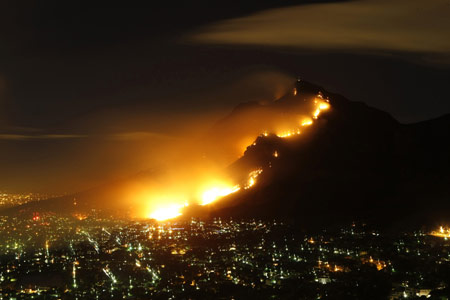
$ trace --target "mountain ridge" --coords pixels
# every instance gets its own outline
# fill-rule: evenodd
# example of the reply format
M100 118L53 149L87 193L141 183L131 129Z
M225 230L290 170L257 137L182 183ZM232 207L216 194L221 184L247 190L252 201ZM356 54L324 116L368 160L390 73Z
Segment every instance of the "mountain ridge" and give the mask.
M370 107L363 103L351 101L342 96L328 92L323 88L305 81L297 81L293 91L269 105L263 105L253 102L239 105L227 116L216 123L212 128L213 140L239 126L236 120L257 116L244 131L255 132L262 126L269 124L265 118L271 114L277 115L270 121L278 121L291 116L296 108L304 106L319 94L330 103L331 109L321 114L314 124L303 131L301 135L285 139L271 133L260 135L247 148L242 156L228 167L229 172L243 177L251 171L261 167L262 171L255 186L220 199L206 207L190 210L185 217L200 215L211 217L253 217L266 218L281 217L305 225L317 223L321 224L362 219L378 221L382 223L392 222L393 218L406 218L419 213L437 215L427 209L431 204L441 208L441 213L450 209L450 205L445 200L450 198L450 177L448 171L450 167L450 113L434 119L412 124L401 124L386 112ZM10 214L24 213L36 210L45 210L70 213L76 210L106 209L112 211L126 207L117 192L119 187L128 183L124 181L74 195L24 205L0 212ZM98 201L103 197L109 201ZM235 137L231 134L230 141ZM73 204L76 197L77 205Z

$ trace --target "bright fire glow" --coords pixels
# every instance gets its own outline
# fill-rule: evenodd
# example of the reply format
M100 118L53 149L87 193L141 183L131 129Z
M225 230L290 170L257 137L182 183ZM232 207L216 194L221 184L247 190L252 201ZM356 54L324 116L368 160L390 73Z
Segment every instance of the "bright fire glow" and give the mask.
M205 191L202 196L202 201L201 205L206 205L211 203L215 201L220 198L236 192L240 190L240 188L238 184L237 186L231 187L214 187Z
M321 110L325 110L329 109L330 105L328 103L324 102L323 102L319 104L319 109Z
M297 130L293 130L285 131L282 132L277 134L278 137L283 138L290 137L292 136L301 134L301 132L298 128Z
M450 230L449 228L445 228L442 226L441 225L438 231L433 231L429 234L436 237L446 238L450 238Z
M262 167L249 173L244 181L238 184L220 180L212 173L208 172L208 177L203 177L197 181L202 183L201 186L193 186L187 183L179 187L179 183L187 182L179 179L176 183L177 188L175 196L171 195L161 197L161 195L154 195L148 200L153 200L147 210L147 217L161 221L175 218L181 215L183 208L189 205L187 199L197 199L198 203L204 206L214 202L221 198L239 191L242 189L246 190L252 188L257 182L257 178L263 171ZM302 134L300 128L312 125L319 116L321 112L330 108L329 100L325 100L320 92L311 103L309 114L303 116L299 119L294 119L295 125L292 127L280 127L273 131L260 131L264 137L269 137L272 133L281 138L288 138ZM249 145L257 145L253 136L247 136L238 141L234 144L240 149L247 149ZM436 236L450 237L450 230L444 231L441 227L441 232L436 233ZM277 158L280 154L274 150L273 157ZM297 89L293 89L294 97L297 93ZM341 271L340 267L335 267L335 271ZM143 199L149 199L148 195ZM214 181L210 181L211 176ZM33 218L38 220L39 217ZM207 180L206 185L204 179Z
M256 181L256 179L263 171L262 169L258 169L249 173L249 177L247 183L247 184L244 188L244 189L248 189L255 185Z
M313 113L313 118L316 119L317 119L320 114L322 110L326 110L330 108L330 104L323 100L323 98L318 96L319 97L316 97L314 101L315 109Z
M169 204L171 205L163 206L157 209L150 214L149 218L155 219L158 221L162 221L170 219L177 217L181 215L181 209L186 205Z
M310 118L306 118L301 122L301 126L308 126L313 124L313 120Z
M307 117L303 119L299 122L302 127L307 126L309 126L313 124L313 119L318 119L318 118L322 111L330 109L330 105L327 101L329 100L323 100L323 95L322 97L320 93L314 100L314 105L313 110L311 114L311 117ZM286 138L294 136L301 134L301 132L299 128L293 130L292 129L288 130L285 130L277 133L277 136L281 138ZM264 136L268 136L267 132L264 132Z

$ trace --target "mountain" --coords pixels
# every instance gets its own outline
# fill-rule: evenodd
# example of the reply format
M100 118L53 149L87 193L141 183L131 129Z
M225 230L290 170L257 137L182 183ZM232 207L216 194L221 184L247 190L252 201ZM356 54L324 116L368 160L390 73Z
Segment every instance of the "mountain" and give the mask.
M274 135L258 137L255 143L248 148L243 157L229 168L247 171L262 167L257 187L232 195L225 200L214 203L210 209L211 216L246 217L269 217L282 216L302 224L322 224L363 219L383 223L404 222L420 219L424 222L443 220L450 209L450 114L436 119L414 124L400 124L388 114L359 102L353 102L309 83L301 82L298 88L301 95L314 95L321 91L330 101L331 109L322 115L307 134L285 140ZM280 99L277 104L291 111L294 98ZM246 106L241 109L255 109ZM272 156L276 150L277 157Z
M248 146L243 155L227 168L227 172L238 182L244 182L253 171L258 171L256 184L250 188L243 188L205 207L191 207L185 212L185 216L233 217L282 218L304 225L335 223L357 220L369 220L380 223L388 223L418 220L425 222L441 220L450 210L450 114L436 119L413 124L401 124L385 112L368 106L363 103L350 101L342 96L328 92L324 88L299 80L288 94L268 104L252 102L239 105L226 117L215 124L201 142L205 155L212 157L222 152L228 152L236 145ZM69 213L99 209L111 212L129 210L123 191L126 186L158 174L164 170L157 169L78 194L24 205L4 212L9 214L49 211ZM283 135L279 131L298 126L298 118L306 118L318 96L329 103L330 108L320 114L313 124L301 128L301 134Z

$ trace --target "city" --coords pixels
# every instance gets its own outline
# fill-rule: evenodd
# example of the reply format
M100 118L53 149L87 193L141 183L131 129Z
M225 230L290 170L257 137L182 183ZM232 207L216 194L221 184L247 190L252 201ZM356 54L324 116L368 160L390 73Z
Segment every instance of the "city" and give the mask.
M59 216L52 214L36 214L25 220L14 217L1 217L0 265L1 299L197 299L275 299L279 298L328 299L430 298L445 299L449 296L448 277L450 273L450 241L444 236L422 230L397 233L383 233L365 224L353 224L332 230L302 231L280 221L217 219L206 221L195 219L185 221L159 222L153 220L135 221L106 218L94 211L89 215Z
M218 0L148 1L141 3L58 0L34 1L0 0L0 300L148 300L305 300L450 299L450 0Z
M27 193L23 194L19 193L11 193L4 191L0 191L0 208L2 209L7 207L11 207L24 204L30 202L35 201L39 201L51 198L57 197L59 195L49 195L37 193Z

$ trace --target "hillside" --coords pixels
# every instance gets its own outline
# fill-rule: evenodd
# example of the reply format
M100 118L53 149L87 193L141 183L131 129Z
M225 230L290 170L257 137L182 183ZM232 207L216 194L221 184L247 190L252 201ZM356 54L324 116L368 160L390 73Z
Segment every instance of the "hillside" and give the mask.
M242 189L205 207L190 207L183 215L189 216L285 218L305 225L357 220L371 220L381 223L390 223L412 218L440 219L450 208L450 115L414 124L400 124L388 114L359 102L352 102L339 95L327 92L322 88L304 81L298 81L292 92L269 104L249 103L239 105L228 116L216 123L201 142L205 149L205 155L213 156L230 150L225 145L234 145L252 137L243 156L230 165L226 171L238 182L242 182L253 170L259 170L257 182L252 188ZM8 214L29 214L35 211L50 211L58 213L88 212L93 209L106 210L111 213L126 213L131 207L122 191L124 186L156 176L164 170L157 169L75 195L28 204L3 211ZM317 95L329 101L330 109L323 112L311 126L302 127L302 134L284 135L275 133L279 127L287 128L310 107Z

